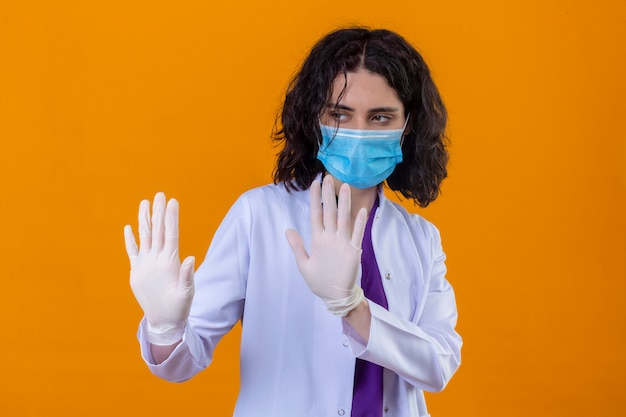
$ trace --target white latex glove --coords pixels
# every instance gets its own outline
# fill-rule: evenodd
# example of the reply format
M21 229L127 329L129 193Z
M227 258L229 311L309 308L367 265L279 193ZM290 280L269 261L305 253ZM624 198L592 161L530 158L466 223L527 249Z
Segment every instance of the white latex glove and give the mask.
M332 313L343 317L364 300L363 291L357 282L362 252L361 245L367 218L366 208L361 208L356 217L353 231L351 231L351 192L348 184L343 184L339 192L338 205L332 177L327 175L320 190L319 180L312 183L310 194L310 206L312 230L311 255L307 253L301 237L294 229L287 229L286 235L300 271L312 292L321 298Z
M165 194L159 193L154 197L152 220L150 216L150 202L146 199L139 204L139 237L140 247L138 248L130 225L124 227L125 243L131 266L130 283L133 293L144 312L147 322L147 339L151 344L164 346L171 345L179 341L182 337L189 313L194 293L193 277L194 273L194 257L187 257L181 266L178 245L178 217L179 207L176 199L170 199L166 207Z

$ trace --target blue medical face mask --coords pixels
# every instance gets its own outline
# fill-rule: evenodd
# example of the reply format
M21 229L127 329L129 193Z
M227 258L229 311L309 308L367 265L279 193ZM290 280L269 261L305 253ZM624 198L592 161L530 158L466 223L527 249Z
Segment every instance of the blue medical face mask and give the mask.
M393 171L398 163L402 162L402 155L401 144L408 117L402 129L386 130L366 130L339 128L320 124L322 140L317 157L332 176L349 185L362 189L375 186L383 182Z

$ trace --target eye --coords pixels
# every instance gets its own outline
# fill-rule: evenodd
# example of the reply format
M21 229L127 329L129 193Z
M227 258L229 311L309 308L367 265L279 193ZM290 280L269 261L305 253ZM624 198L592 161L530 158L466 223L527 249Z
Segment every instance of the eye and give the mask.
M347 120L348 119L348 115L344 112L335 110L330 110L328 113L331 119L337 122L342 122Z
M393 118L389 115L381 114L374 114L376 115L372 116L372 121L379 123L385 124L391 121L392 119Z

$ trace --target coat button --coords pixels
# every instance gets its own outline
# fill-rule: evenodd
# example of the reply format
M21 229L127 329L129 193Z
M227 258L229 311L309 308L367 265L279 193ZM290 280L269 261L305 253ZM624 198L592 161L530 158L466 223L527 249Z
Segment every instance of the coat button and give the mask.
M384 412L387 413L389 412L389 407L387 406L384 407Z
M385 279L387 280L391 280L392 277L390 273L386 273L385 275Z
M338 413L339 416L344 416L345 414L345 410L343 409L339 409L337 413Z

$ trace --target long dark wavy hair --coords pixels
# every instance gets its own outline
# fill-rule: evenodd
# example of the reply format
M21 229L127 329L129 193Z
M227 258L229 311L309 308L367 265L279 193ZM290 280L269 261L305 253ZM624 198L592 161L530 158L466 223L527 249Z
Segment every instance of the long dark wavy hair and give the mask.
M363 69L383 76L397 93L404 107L406 117L410 113L410 131L404 138L402 148L403 160L386 180L387 186L424 208L439 195L441 182L447 175L448 154L446 147L448 141L445 135L447 112L427 66L422 57L407 41L392 31L380 29L372 30L362 27L342 28L329 33L316 44L289 85L283 105L275 123L272 138L283 146L278 154L273 177L275 183L283 182L289 190L306 190L318 174L325 172L325 168L316 157L321 139L319 119L332 93L333 82L338 75Z

